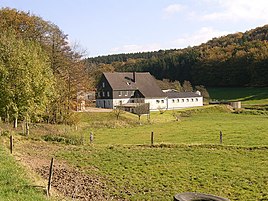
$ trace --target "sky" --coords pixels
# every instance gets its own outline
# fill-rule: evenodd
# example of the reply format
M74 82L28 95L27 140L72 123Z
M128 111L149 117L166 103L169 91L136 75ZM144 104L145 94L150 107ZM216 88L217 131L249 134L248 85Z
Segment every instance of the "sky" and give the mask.
M170 49L178 49L201 44L206 42L212 38L238 32L244 32L251 29L268 24L268 0L161 0L42 0L0 0L0 7L7 7L29 12L57 25L68 37L70 44L79 44L82 50L86 51L87 57L124 53L154 51Z

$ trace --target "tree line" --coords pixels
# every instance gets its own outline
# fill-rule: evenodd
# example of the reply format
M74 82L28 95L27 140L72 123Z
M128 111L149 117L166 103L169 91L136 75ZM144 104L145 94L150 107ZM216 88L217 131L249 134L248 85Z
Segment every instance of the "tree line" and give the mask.
M181 84L186 80L190 81L193 85L200 85L221 87L244 86L268 86L268 35L268 25L251 30L244 33L237 33L213 39L198 46L181 49L167 50L162 50L155 52L110 55L106 56L86 59L89 67L94 73L98 74L98 71L108 70L113 71L148 71L159 80L167 79L173 81L178 80Z
M52 23L44 20L40 17L21 11L15 9L5 8L0 9L0 109L0 118L7 122L14 121L14 126L18 120L29 122L32 121L37 122L60 123L71 123L72 119L71 109L75 108L75 103L77 92L88 88L90 81L85 63L82 58L83 54L69 44L67 35L62 32L59 27Z

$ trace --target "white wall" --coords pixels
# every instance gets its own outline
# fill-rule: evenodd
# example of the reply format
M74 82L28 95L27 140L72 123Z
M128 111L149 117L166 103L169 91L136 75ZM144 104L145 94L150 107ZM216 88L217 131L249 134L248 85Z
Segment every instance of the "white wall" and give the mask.
M150 103L150 110L158 110L159 108L162 109L166 109L167 107L167 99L165 98L154 98L150 99L145 99L145 103Z
M189 97L187 98L172 98L168 99L168 108L169 110L182 108L191 107L203 106L203 97Z
M122 99L113 99L113 107L116 108L114 107L122 104L125 104L130 102L130 98L126 98Z

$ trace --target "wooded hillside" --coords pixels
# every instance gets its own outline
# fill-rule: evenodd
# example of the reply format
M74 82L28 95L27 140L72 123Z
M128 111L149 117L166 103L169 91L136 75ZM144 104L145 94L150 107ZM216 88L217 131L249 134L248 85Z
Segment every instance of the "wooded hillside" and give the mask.
M95 65L95 69L122 71L148 71L158 79L178 80L182 83L184 80L188 80L194 85L217 86L268 86L268 29L268 25L261 27L242 33L231 34L219 38L215 38L198 46L180 49L152 52L137 53L112 55L92 58L88 58L87 61L91 67Z

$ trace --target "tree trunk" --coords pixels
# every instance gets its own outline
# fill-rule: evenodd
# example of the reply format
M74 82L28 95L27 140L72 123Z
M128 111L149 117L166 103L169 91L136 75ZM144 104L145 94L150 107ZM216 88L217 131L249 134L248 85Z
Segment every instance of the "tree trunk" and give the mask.
M30 122L26 121L26 136L29 136L29 123Z
M18 122L18 118L16 116L14 119L14 128L17 128Z

